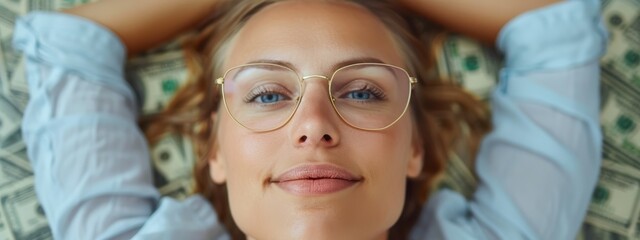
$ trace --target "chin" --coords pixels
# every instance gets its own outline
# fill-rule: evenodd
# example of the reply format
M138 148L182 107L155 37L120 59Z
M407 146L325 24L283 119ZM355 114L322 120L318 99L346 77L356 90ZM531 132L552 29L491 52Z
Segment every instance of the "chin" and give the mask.
M340 211L337 207L323 206L319 204L314 207L298 208L289 212L276 217L272 222L259 226L260 231L255 231L255 234L248 234L255 236L247 239L268 240L272 239L277 240L296 240L300 239L311 240L339 240L343 239L348 240L380 240L387 239L387 232L393 223L385 224L383 222L394 222L381 219L367 219L353 215L353 213L348 213L352 216L345 215L345 211Z

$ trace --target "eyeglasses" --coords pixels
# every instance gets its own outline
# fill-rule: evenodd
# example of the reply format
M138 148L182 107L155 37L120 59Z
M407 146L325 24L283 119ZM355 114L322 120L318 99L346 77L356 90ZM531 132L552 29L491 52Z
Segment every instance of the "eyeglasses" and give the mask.
M329 77L318 75L301 76L295 71L288 67L270 63L253 63L234 67L226 71L223 77L216 79L216 83L221 85L224 105L230 115L237 123L250 130L257 132L271 131L282 127L292 118L300 104L303 94L305 80L312 78L319 78L328 80L329 98L335 111L345 123L357 129L373 131L383 130L389 127L399 120L407 110L411 95L411 90L417 82L416 78L409 75L403 68L383 63L358 63L339 68Z

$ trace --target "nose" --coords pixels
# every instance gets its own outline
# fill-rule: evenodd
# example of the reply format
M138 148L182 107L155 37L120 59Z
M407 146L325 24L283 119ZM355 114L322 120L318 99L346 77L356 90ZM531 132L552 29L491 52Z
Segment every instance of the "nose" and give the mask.
M338 126L341 122L336 112L334 111L328 95L328 86L323 79L311 79L306 81L304 89L305 93L295 114L291 120L290 125L290 135L291 141L296 148L313 148L317 147L330 148L338 145L340 140L339 130Z

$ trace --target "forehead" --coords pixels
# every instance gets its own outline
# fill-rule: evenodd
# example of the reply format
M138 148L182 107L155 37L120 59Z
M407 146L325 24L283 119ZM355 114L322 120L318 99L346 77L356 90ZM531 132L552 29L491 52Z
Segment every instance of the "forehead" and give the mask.
M355 59L376 58L386 63L403 66L402 58L390 32L376 16L363 7L351 3L331 1L283 1L266 7L249 19L245 26L241 29L231 45L224 65L227 68L254 61L267 60L273 60L289 62L304 75L310 72L314 74L321 72L326 73L337 63Z

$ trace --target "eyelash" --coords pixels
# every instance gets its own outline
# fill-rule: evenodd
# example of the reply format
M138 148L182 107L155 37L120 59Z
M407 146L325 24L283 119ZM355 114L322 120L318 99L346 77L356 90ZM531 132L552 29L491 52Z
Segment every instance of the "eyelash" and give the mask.
M353 90L348 91L345 95L355 91L367 91L371 93L374 97L374 98L378 100L382 100L386 99L387 96L386 95L383 91L376 87L375 87L368 84Z
M281 91L277 91L264 86L261 86L253 90L246 96L243 98L244 103L253 103L257 97L267 94L278 94L283 96L287 99L287 94L286 94Z

